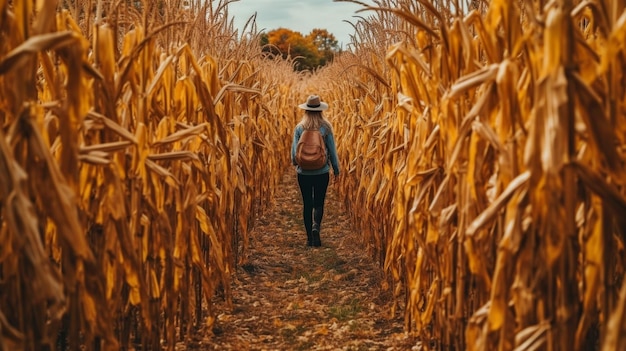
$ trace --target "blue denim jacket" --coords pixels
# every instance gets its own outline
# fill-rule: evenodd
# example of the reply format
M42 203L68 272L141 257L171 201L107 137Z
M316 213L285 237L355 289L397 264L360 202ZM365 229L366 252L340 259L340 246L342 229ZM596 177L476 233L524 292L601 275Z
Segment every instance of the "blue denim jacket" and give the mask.
M302 125L298 124L295 129L291 150L291 160L293 165L297 166L296 170L299 174L306 175L316 175L330 172L331 165L335 176L338 176L340 172L336 146L333 134L323 126L319 129L324 139L329 162L322 168L317 170L302 170L297 164L295 160L296 149L299 140L304 130Z

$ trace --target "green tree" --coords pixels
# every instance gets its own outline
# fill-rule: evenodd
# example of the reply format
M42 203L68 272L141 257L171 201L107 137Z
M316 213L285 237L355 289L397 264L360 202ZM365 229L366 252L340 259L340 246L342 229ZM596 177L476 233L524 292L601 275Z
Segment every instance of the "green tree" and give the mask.
M340 52L338 42L333 34L328 32L326 29L315 28L307 35L307 39L308 39L315 45L320 56L319 62L320 66L322 66L332 61L333 58L336 53Z

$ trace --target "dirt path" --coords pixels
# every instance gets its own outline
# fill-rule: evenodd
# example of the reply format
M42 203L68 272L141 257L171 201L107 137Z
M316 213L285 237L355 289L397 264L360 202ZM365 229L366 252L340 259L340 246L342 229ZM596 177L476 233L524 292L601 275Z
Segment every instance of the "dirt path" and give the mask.
M301 202L295 175L290 172L283 178L283 189L278 191L276 202L257 223L252 238L249 262L238 269L233 287L233 309L218 305L218 315L209 346L202 349L229 350L410 350L417 344L402 331L402 316L389 317L390 292L381 290L382 271L368 256L358 234L354 232L332 186L329 189L321 233L322 248L307 247L301 219Z

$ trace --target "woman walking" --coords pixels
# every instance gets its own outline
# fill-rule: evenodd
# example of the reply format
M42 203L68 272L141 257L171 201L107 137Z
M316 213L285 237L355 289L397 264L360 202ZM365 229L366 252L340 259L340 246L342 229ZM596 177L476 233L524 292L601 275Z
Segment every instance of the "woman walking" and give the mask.
M291 152L292 163L296 166L297 178L303 201L303 221L307 236L307 245L317 247L321 246L320 232L324 209L325 198L330 178L331 165L335 179L339 176L340 171L332 125L324 116L322 112L328 108L328 104L321 101L319 95L310 95L305 103L298 105L304 112L302 119L295 127ZM322 137L325 154L325 159L320 168L311 169L298 162L300 158L298 145L305 131L319 131Z

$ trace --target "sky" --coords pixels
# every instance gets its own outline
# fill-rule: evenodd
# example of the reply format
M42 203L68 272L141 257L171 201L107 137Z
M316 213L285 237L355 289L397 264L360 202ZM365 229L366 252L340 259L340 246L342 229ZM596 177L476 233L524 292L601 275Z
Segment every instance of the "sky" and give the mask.
M352 25L343 20L347 20L354 24L358 21L354 16L367 16L365 12L356 13L362 6L354 3L346 2L333 2L333 0L239 0L228 5L229 16L234 18L235 27L241 30L247 21L256 11L257 15L256 22L258 31L266 33L274 29L283 27L300 33L304 36L310 33L312 29L317 28L325 29L335 36L340 46L345 48L350 41L350 35L354 33Z

